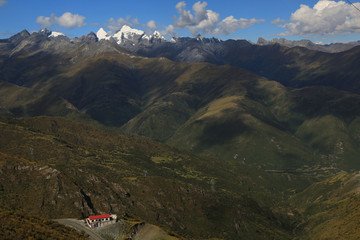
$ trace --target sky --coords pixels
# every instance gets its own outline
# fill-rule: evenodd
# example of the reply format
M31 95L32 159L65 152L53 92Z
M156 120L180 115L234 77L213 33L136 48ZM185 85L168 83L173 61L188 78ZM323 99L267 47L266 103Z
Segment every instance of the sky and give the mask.
M334 42L344 42L360 40L360 2L351 1L315 0L254 0L250 1L236 0L179 1L167 0L104 0L100 1L88 0L38 0L34 1L26 0L0 0L0 38L7 38L25 29L31 32L44 28L63 33L70 37L77 37L87 34L92 31L96 32L101 27L110 32L116 32L125 24L137 29L143 30L147 33L152 33L155 29L168 37L175 36L195 36L199 34L208 37L216 37L224 40L229 39L244 39L256 42L259 37L269 40L273 38L285 38L291 40L309 39L315 42L329 43Z

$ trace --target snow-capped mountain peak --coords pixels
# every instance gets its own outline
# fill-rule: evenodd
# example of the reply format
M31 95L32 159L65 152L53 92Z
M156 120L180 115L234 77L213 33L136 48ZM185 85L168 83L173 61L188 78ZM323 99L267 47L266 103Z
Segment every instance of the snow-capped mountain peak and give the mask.
M116 39L118 44L120 44L124 39L133 40L134 40L134 38L140 39L144 34L145 36L145 32L141 30L135 29L132 28L127 25L124 25L120 30L113 35L114 36L112 37Z
M58 32L52 31L50 35L47 37L52 37L65 36L65 34Z
M43 29L41 29L38 33L46 36L50 38L53 37L51 38L55 38L59 36L65 36L65 34L58 32L52 31L45 28Z
M101 28L97 31L96 35L99 41L103 39L106 40L110 39L112 37L110 36L109 36L107 32L102 28Z
M150 38L159 39L165 39L161 34L161 33L157 31L153 31L155 32L150 36Z
M41 29L39 32L42 33L47 33L52 32L46 28Z
M131 35L135 34L138 35L143 35L144 33L144 31L136 29L134 29L128 26L129 25L124 25L121 29L120 31L124 33L124 34Z

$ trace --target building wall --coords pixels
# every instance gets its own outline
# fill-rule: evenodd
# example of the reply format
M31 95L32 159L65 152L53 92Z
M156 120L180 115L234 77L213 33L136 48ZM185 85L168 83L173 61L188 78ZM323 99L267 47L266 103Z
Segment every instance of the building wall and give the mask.
M100 219L92 220L91 220L88 218L87 217L86 222L90 228L94 228L99 227L110 224L115 223L116 221L115 219L111 220ZM111 219L110 217L109 219Z

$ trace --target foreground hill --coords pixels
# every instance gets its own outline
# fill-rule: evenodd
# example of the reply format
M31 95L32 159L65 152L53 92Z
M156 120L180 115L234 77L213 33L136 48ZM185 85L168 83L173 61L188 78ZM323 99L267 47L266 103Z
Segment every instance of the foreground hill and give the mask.
M80 240L84 240L89 238L84 232L80 233L70 227L66 227L60 224L41 217L33 216L28 214L9 211L0 210L0 223L1 229L0 234L0 238L4 240L41 239L59 239Z
M286 197L286 192L296 187L306 186L307 178L295 178L289 180L287 176L279 176L270 174L232 162L198 157L147 139L122 136L100 131L85 125L59 118L40 117L28 119L3 119L0 125L1 137L1 166L0 183L1 187L0 204L2 208L10 210L21 210L51 218L78 217L85 217L89 215L109 212L141 218L151 223L162 226L186 237L193 238L207 238L216 237L228 239L251 236L257 239L266 239L272 235L277 239L288 239L292 228L290 219L279 205ZM274 196L275 203L268 203L269 196Z
M358 201L358 174L343 172L333 176L331 171L319 170L313 172L277 173L270 173L242 164L235 160L231 161L197 157L193 155L145 138L129 137L99 130L81 123L54 117L39 117L23 119L2 118L0 125L1 140L0 149L0 207L3 213L17 218L22 215L13 211L24 211L33 216L30 224L36 224L34 214L50 218L83 218L89 215L109 212L142 219L172 231L189 239L208 239L212 238L231 239L237 238L256 239L291 239L296 236L305 239L326 239L330 236L339 236L335 239L350 239L358 234L356 216ZM40 226L44 222L48 227L50 223L42 219L40 225L32 229L32 234L47 234L56 234L54 228L47 233L46 226ZM24 234L30 233L24 229Z

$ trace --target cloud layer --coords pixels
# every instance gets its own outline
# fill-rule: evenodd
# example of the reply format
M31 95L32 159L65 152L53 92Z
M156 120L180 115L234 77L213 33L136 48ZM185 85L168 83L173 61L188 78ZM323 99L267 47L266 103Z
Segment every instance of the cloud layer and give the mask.
M355 33L360 33L360 12L353 6L343 1L320 0L315 4L313 8L302 4L299 9L292 14L289 22L281 26L287 30L282 35L328 35L346 34ZM358 8L360 8L360 3L353 3Z
M123 18L121 17L117 19L111 18L109 19L109 23L105 26L109 29L113 31L117 31L117 30L121 29L122 26L127 25L131 27L139 26L140 24L137 18L131 19L131 17L129 16L125 18Z
M173 27L176 29L188 29L193 36L199 33L203 33L209 35L228 35L233 33L242 28L247 28L257 23L263 22L263 19L247 19L243 18L237 19L232 16L229 16L224 19L220 21L220 15L214 11L206 9L207 5L207 2L196 2L192 7L192 12L186 9L186 4L184 1L177 3L175 7L179 15L174 18L174 23ZM171 29L171 25L167 27Z
M147 22L147 24L146 24L149 29L154 30L157 28L156 24L154 20L149 20L151 21Z
M78 27L82 27L86 25L84 22L86 18L83 16L77 14L73 14L69 12L65 12L62 16L58 17L57 17L53 14L52 13L50 17L46 17L42 16L37 17L36 22L42 26L43 27L50 27L56 24L70 29Z

